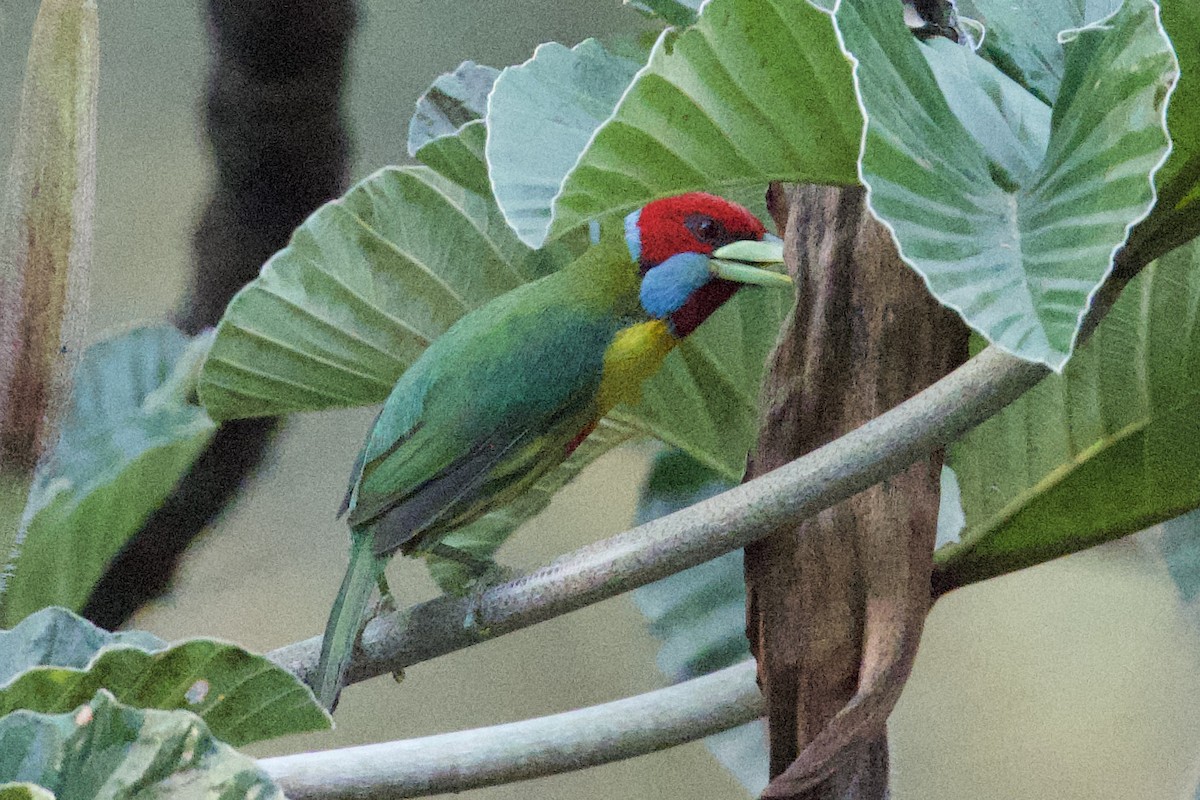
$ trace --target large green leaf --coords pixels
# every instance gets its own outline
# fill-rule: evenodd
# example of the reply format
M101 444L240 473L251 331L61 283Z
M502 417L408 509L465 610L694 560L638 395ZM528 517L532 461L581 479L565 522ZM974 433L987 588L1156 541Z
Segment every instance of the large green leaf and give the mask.
M861 169L874 213L892 228L903 257L921 274L934 294L992 342L1015 355L1061 370L1072 352L1080 321L1129 230L1153 205L1152 175L1166 156L1165 97L1178 69L1151 0L1129 0L1106 24L1078 31L1067 46L1064 76L1050 120L1048 141L1042 141L1038 107L1022 95L1022 89L970 51L938 38L922 45L912 38L896 4L845 0L837 12L838 25L858 62L856 80L868 119Z
M56 450L36 478L25 510L22 541L3 596L3 620L8 626L40 608L54 604L79 609L109 562L176 485L210 439L215 427L201 408L189 402L198 363L208 342L206 336L190 341L176 329L163 325L136 329L88 348L77 370L71 403Z
M418 100L410 125L408 143L409 154L455 183L476 193L487 196L491 191L483 155L485 132L482 118L486 110L487 97L499 72L494 68L465 61L454 72L441 75Z
M657 658L658 668L674 683L732 665L750 656L745 633L745 591L742 551L736 551L633 591L633 598L648 620L651 633L663 643ZM732 486L722 476L678 450L667 450L659 455L641 490L637 518L639 524L692 505ZM765 724L758 721L706 738L705 744L714 755L755 797L765 788L768 771Z
M50 715L18 710L0 719L0 781L32 783L51 792L60 800L118 800L124 798L170 797L174 800L234 800L284 798L282 793L254 761L216 739L196 715L183 711L142 710L123 705L102 689L90 702L69 713Z
M282 414L295 411L369 404L382 401L404 369L439 335L467 311L555 266L534 258L505 225L491 199L466 191L425 168L385 168L356 185L342 198L321 207L298 228L288 246L270 259L259 277L235 296L218 326L217 337L201 374L200 397L216 419Z
M1006 0L960 0L959 7L963 13L984 23L986 30L981 53L1006 73L1047 103L1054 103L1066 69L1066 54L1058 36L1062 31L1081 28L1104 19L1120 7L1122 0L1041 0L1019 4Z
M1158 201L1152 214L1131 233L1129 247L1138 263L1144 263L1200 235L1200 5L1191 0L1164 0L1161 4L1162 23L1172 41L1180 66L1180 76L1170 99L1167 115L1168 128L1172 139L1172 151L1167 161L1156 175Z
M523 241L534 247L541 246L551 223L551 207L562 182L597 129L609 117L640 65L635 62L609 53L595 39L588 39L570 49L556 43L541 44L529 61L502 71L494 86L488 108L486 158L496 200L508 222Z
M1163 257L1136 278L1061 376L1051 376L951 448L950 461L958 479L967 524L959 542L937 551L937 581L948 588L1028 566L1143 529L1200 505L1200 351L1200 245L1192 243Z
M281 667L234 644L199 638L169 645L149 634L138 632L108 634L63 608L48 608L29 616L12 630L0 632L0 716L19 709L48 713L68 711L87 701L100 689L105 689L122 702L142 708L185 709L200 716L217 737L236 746L288 734L328 729L331 719L306 685Z
M489 105L487 154L495 192L506 216L526 242L536 246L593 218L630 211L653 198L691 190L726 191L732 187L782 180L851 184L857 181L856 161L863 122L853 92L849 62L841 49L829 14L809 3L774 0L710 0L694 26L684 31L666 30L655 45L648 63L625 89L622 72L596 54L596 48L543 48L531 62L505 71L498 80ZM611 66L593 77L572 83L570 91L556 91L564 77L541 58L550 55L561 70L600 61ZM544 121L562 116L578 124L551 127ZM521 91L505 91L510 84L523 87Z

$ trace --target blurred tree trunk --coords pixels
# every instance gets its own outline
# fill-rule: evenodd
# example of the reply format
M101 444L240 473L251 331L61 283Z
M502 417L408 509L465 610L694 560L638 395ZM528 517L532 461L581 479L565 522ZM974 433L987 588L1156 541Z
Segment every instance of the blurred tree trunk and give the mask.
M930 600L930 571L938 508L941 454L936 455L800 525L789 526L746 549L748 634L768 707L771 778L765 797L873 800L887 796L888 762L884 723L910 671ZM935 302L912 270L901 262L887 231L869 215L862 188L773 187L771 212L784 232L789 268L796 280L798 304L775 352L764 389L765 423L746 478L763 474L854 429L937 380L966 360L968 331L958 318Z
M322 203L342 193L348 172L349 137L341 109L347 57L356 15L354 0L209 0L207 7L212 55L205 108L206 133L213 153L214 187L194 237L195 257L189 290L176 315L176 325L191 335L216 324L234 293L256 276L266 259L286 245L292 230ZM273 419L227 422L174 492L113 561L88 600L83 615L105 628L114 628L125 622L143 603L164 593L186 547L220 514L261 460L276 424Z

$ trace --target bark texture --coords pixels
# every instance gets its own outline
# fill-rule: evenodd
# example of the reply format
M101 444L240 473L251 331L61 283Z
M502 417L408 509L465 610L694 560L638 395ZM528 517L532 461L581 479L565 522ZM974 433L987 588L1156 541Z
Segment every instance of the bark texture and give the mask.
M808 521L783 529L746 549L747 630L768 707L772 782L763 796L820 800L886 798L888 773L885 722L909 674L930 601L931 558L936 527L941 459L940 453ZM747 478L763 474L854 429L942 377L967 359L967 330L956 317L933 300L918 277L901 262L887 231L868 214L862 188L772 187L771 211L785 234L790 271L796 279L798 305L777 346L764 388L765 425L750 461Z
M293 229L321 204L339 195L345 186L349 160L349 136L341 108L349 44L357 14L355 0L208 0L207 11L213 54L205 105L206 132L213 153L214 187L194 237L195 262L188 292L175 315L176 325L192 335L216 324L234 293L256 276L264 262L287 243ZM144 603L164 593L185 549L226 507L261 460L275 427L274 419L252 419L223 424L208 447L174 492L118 555L92 593L82 613L106 629L121 625Z

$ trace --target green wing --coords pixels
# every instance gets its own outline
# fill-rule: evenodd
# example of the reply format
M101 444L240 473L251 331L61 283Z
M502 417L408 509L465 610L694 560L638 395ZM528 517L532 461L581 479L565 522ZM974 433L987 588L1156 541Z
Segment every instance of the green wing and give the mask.
M602 370L604 353L619 325L614 316L584 311L563 299L553 279L525 286L466 316L436 341L400 379L375 422L359 460L346 503L352 528L373 527L375 553L389 553L421 536L441 534L486 512L528 476L563 460L566 442L594 417L593 405Z

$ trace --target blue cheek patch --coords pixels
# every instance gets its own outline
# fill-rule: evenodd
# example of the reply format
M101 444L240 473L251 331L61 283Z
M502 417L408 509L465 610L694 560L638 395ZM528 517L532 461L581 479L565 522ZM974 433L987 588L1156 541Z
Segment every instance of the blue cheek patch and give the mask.
M691 294L703 286L711 279L708 256L698 253L680 253L649 270L643 277L640 292L640 302L645 311L653 317L661 319L666 318L683 306Z
M641 254L641 235L639 224L641 210L639 209L626 216L624 223L625 238L633 263L639 263Z

